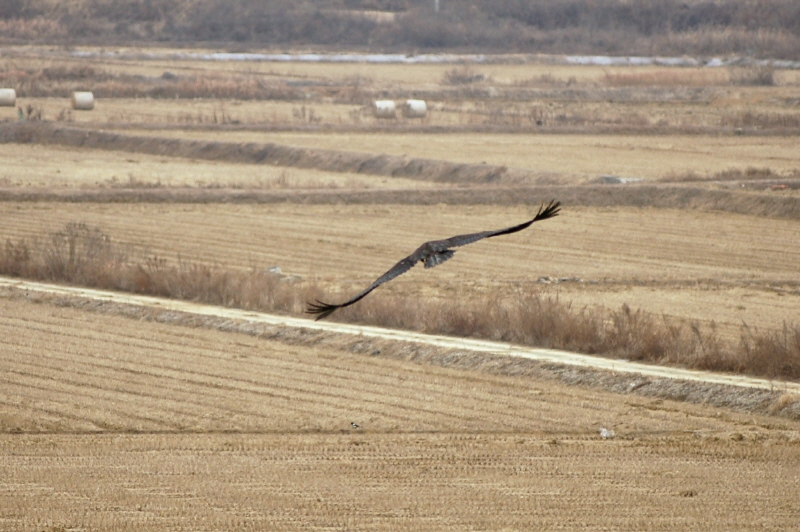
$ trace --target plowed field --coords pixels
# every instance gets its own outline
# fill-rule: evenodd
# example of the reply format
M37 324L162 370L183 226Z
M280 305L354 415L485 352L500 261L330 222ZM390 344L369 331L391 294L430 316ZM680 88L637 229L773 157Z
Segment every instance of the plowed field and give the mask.
M0 299L3 381L0 393L0 528L18 530L104 529L113 530L326 529L470 529L597 528L669 530L790 529L800 518L795 500L800 483L800 424L729 413L712 408L573 388L547 382L395 361L324 348L294 347L261 338L133 320L16 299ZM613 439L600 437L602 427L615 431Z

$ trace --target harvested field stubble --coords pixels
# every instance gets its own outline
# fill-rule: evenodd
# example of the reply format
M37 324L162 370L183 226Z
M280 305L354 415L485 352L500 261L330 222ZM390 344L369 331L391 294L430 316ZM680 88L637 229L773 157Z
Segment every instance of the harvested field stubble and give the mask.
M0 142L11 142L51 144L76 147L110 149L164 156L209 160L220 160L322 169L337 172L348 172L446 182L491 182L496 180L506 171L505 167L492 165L453 163L446 161L366 154L265 143L232 144L227 142L122 135L103 131L90 131L73 128L51 127L45 124L37 125L24 124L18 127L9 127L0 131Z
M0 143L0 156L4 164L0 179L0 186L7 192L13 189L54 193L64 192L68 189L89 194L99 191L138 191L143 193L163 191L164 196L174 197L176 189L235 192L243 196L262 191L293 190L313 190L321 193L339 189L349 190L391 188L426 188L438 186L434 183L397 177L392 178L344 172L332 172L310 168L285 167L266 164L245 164L235 160L204 160L139 153L123 155L118 151L100 149L78 148L55 145Z
M496 528L616 527L621 530L703 528L713 516L713 528L760 529L765 525L788 530L800 517L793 501L800 458L797 422L643 397L621 395L551 382L360 355L333 347L294 346L261 338L86 312L51 302L0 297L0 336L5 340L0 362L5 369L0 397L0 525L15 530L86 528L155 530L294 529L342 527L388 530L426 528L449 530ZM615 431L615 438L600 437L603 428Z
M335 134L331 132L276 131L269 134L270 141L295 148L338 150L347 155L388 156L446 161L452 164L489 165L523 171L529 175L546 175L594 178L607 174L650 179L689 172L708 174L751 167L770 168L778 173L790 173L800 168L800 161L794 136L757 137L674 135L620 135L563 134L553 135L489 133L456 133L440 134L419 132L414 134L385 132ZM263 142L264 133L247 131L173 131L125 130L121 136L160 137L238 143ZM119 143L114 149L124 149L124 143ZM135 141L124 140L135 146Z

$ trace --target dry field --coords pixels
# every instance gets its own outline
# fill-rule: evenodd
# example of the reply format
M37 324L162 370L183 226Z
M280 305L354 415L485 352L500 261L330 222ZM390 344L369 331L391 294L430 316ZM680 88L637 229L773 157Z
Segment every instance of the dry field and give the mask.
M121 143L93 148L23 141L0 144L0 245L23 241L44 246L71 222L98 228L140 265L206 265L242 273L277 266L302 289L309 284L333 301L359 290L425 240L516 224L529 218L551 194L597 193L608 201L564 206L562 215L523 232L460 249L453 260L433 271L416 268L374 294L440 304L459 298L494 305L532 294L557 297L575 310L631 307L735 342L744 329L794 334L800 312L800 228L796 205L800 152L796 149L797 73L775 71L775 87L738 86L723 71L698 69L564 67L551 65L334 65L61 59L35 47L0 56L0 74L42 94L18 99L51 120L63 112L61 126L170 138L294 145L309 151L325 148L333 162L351 152L508 167L495 184L380 174L368 165L346 174L291 160L284 165L241 162L242 146L218 144L233 155L191 158L139 152ZM252 336L88 311L67 302L2 292L0 307L0 530L424 529L449 530L613 529L618 530L788 530L799 521L800 423L790 420L574 386L562 382L371 356L346 343L300 344L291 337ZM78 81L69 77L86 65L106 74L106 92L134 83L140 92L178 76L181 90L291 89L281 101L244 97L100 97L93 113L67 112L65 97ZM433 111L423 124L378 124L363 111L375 94L403 99L415 90L432 102ZM739 202L737 209L678 201L658 209L661 194L696 195L698 190L723 193ZM648 187L591 184L605 174L645 178ZM572 134L531 134L537 115L572 129ZM445 81L453 69L485 77L467 87ZM608 125L647 130L648 135L598 134ZM507 197L530 197L534 186L548 187L548 196L521 203ZM640 195L638 202L614 203L623 190ZM0 119L17 120L16 109L1 108ZM602 428L614 430L615 438L600 438Z
M796 137L733 137L673 135L654 136L568 134L550 135L459 133L448 134L366 133L351 132L336 134L313 132L263 132L173 131L125 130L124 134L238 142L269 142L304 147L435 159L474 164L484 163L507 166L533 176L567 177L580 182L606 175L641 178L649 180L694 172L700 175L711 175L731 169L768 168L780 174L800 169L800 154Z
M273 77L281 79L324 81L347 80L384 86L403 85L416 89L444 83L446 75L453 70L483 77L479 82L499 85L521 86L539 84L596 84L631 85L643 83L707 87L730 85L730 74L725 68L641 66L636 67L550 64L545 56L538 59L534 56L508 56L517 62L486 64L475 63L459 64L436 64L326 63L300 62L175 60L167 58L177 50L172 49L149 48L144 52L155 55L155 59L136 59L136 49L116 48L117 57L93 58L75 57L49 48L32 46L12 46L4 50L3 65L8 69L13 69L92 66L116 75L159 77L165 72L189 75L216 74ZM800 83L800 74L792 70L775 72L777 86L791 86ZM218 53L219 49L185 49L181 52L205 54ZM98 52L98 48L76 46L71 50L82 52ZM264 50L255 53L282 53L284 50Z
M794 497L800 484L800 424L711 408L564 386L556 383L384 359L332 348L297 347L261 338L90 313L54 302L35 302L7 294L0 298L3 381L0 404L0 528L18 530L194 530L395 529L479 530L586 527L600 529L786 530L800 519ZM602 439L602 429L614 430L615 438Z
M361 174L319 171L314 169L281 167L196 160L140 154L124 154L108 150L72 149L67 147L17 144L0 144L0 157L4 161L0 172L0 187L46 189L134 189L185 188L262 190L267 189L388 189L427 188L435 185L421 181L394 177L390 179Z
M736 337L743 322L761 329L779 329L800 314L800 280L796 266L800 261L800 249L786 244L800 241L800 230L796 220L777 220L723 213L637 208L567 208L561 217L510 238L487 241L457 252L455 260L436 270L414 270L379 290L390 294L436 298L497 293L503 296L534 291L573 301L575 306L629 307L712 325L727 337ZM5 203L0 204L5 239L37 238L41 241L73 220L100 228L116 241L131 246L135 255L154 255L168 260L218 264L237 269L281 267L284 273L328 284L331 298L343 298L365 286L424 241L469 232L512 225L530 217L535 207L378 205L335 205L103 204ZM572 282L541 284L540 277L567 278Z
M524 57L516 64L423 64L413 65L350 63L277 63L261 61L211 61L158 59L71 57L62 51L28 47L11 47L0 59L0 84L18 87L20 105L40 110L46 118L91 125L139 125L154 128L230 124L246 127L296 127L302 125L372 129L419 127L467 130L490 127L514 131L637 131L671 133L698 131L730 134L736 131L798 133L800 116L797 109L798 72L787 70L769 71L767 84L759 82L757 69L733 68L602 67L556 65L546 58ZM423 120L380 121L371 117L368 107L373 100L387 97L400 101L413 96L426 99L432 112ZM69 112L67 99L72 90L94 90L99 99L94 113ZM0 110L0 119L15 120L14 109Z

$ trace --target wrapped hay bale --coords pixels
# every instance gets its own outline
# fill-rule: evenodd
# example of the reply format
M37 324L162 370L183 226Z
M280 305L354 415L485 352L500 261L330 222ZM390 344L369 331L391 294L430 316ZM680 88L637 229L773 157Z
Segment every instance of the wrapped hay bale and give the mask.
M408 99L404 108L404 116L407 118L422 118L426 116L427 110L426 102L423 100L416 100Z
M92 92L87 92L77 91L73 92L72 99L72 108L75 110L92 110L94 107L94 97Z
M16 105L16 94L15 89L9 88L0 88L0 106L8 106L12 107Z
M373 109L373 113L376 118L388 118L392 119L396 117L396 113L395 102L391 100L379 100L374 102Z

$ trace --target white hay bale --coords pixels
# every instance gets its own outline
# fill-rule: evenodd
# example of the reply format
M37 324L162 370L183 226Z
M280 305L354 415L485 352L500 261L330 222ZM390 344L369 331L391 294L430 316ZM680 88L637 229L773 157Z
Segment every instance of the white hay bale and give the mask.
M396 118L396 111L395 102L391 100L379 100L374 102L373 113L376 118Z
M0 88L0 106L8 106L12 107L16 105L16 94L15 89L9 88Z
M75 110L92 110L94 107L94 97L92 92L84 91L77 91L73 92L72 99L72 108Z
M426 102L423 100L416 100L408 99L404 108L404 116L408 118L422 118L426 116L427 110Z

